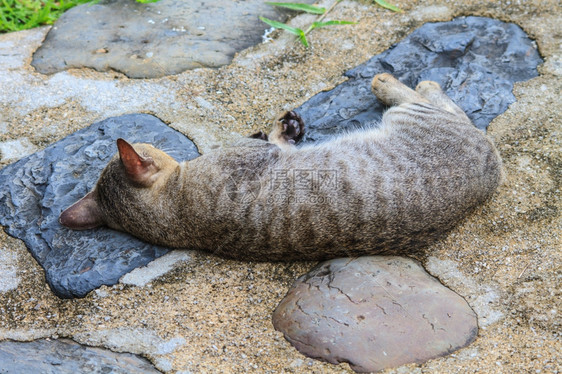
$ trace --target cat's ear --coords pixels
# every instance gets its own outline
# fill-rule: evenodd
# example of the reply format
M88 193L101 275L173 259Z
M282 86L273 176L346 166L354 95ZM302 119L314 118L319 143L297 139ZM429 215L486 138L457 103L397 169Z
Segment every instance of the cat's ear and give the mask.
M62 212L59 218L60 225L76 230L82 230L95 228L104 224L104 221L97 201L95 197L95 192L91 191L80 200Z
M144 157L139 155L135 150L132 145L127 142L123 139L119 138L117 141L117 145L122 163L126 171L127 176L134 182L144 187L150 187L154 182L156 180L155 175L159 170L151 157Z

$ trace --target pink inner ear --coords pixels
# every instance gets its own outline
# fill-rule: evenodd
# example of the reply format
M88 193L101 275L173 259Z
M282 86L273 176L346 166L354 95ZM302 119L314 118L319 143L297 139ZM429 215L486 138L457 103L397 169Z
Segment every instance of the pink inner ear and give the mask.
M59 222L64 226L76 230L82 230L95 228L104 224L105 223L102 217L101 211L96 200L94 191L90 192L80 200L62 212L59 218Z
M143 161L145 161L134 149L132 145L121 138L117 140L117 144L121 160L128 174L134 179L135 177L144 173Z
M154 163L154 160L150 157L145 158L139 155L135 150L131 144L120 138L117 142L120 158L129 178L140 185L145 187L149 187L154 182L153 177L159 170Z

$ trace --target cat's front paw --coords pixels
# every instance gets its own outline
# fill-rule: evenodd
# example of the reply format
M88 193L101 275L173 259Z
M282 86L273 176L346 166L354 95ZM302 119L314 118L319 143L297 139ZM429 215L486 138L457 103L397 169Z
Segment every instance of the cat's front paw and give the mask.
M278 119L278 124L280 132L280 136L286 141L290 144L294 144L301 140L304 134L304 123L300 116L296 112L292 111L288 111Z

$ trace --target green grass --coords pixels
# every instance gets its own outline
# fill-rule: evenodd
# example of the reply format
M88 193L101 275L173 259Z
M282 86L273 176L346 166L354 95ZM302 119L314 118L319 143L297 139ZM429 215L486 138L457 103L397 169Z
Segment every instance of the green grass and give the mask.
M305 47L309 47L309 44L306 35L315 28L337 25L346 25L355 24L355 22L334 20L325 22L321 22L324 18L341 0L336 0L329 9L327 9L310 5L301 3L290 3L266 2L266 4L298 11L302 11L307 13L319 15L317 21L311 24L304 30L290 26L281 22L276 21L260 16L259 19L263 22L275 28L282 29L296 35L301 42Z
M336 20L328 21L322 21L335 7L341 0L336 0L328 9L302 3L265 2L268 4L277 7L285 8L297 11L300 11L312 14L319 15L316 21L311 24L304 30L289 25L284 23L263 17L259 17L260 20L273 28L282 29L297 36L300 41L305 47L309 47L309 43L306 36L309 32L317 28L338 25L347 25L354 24L357 22ZM401 9L383 0L374 0L374 2L380 6L395 12L402 12Z
M79 4L90 2L91 0L0 0L0 32L6 32L17 31L54 23L63 12Z
M96 2L99 0L0 0L0 33L3 33L28 29L44 25L52 24L67 10L77 5L92 2ZM140 3L152 3L160 0L135 0Z

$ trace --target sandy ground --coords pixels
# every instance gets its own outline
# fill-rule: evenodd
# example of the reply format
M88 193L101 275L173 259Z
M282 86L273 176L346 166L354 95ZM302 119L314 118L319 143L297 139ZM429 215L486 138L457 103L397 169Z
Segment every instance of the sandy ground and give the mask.
M427 21L445 21L460 15L488 16L519 24L535 40L546 63L539 67L540 77L515 85L516 103L492 122L489 131L504 160L506 180L492 200L468 218L444 240L431 247L423 265L449 287L464 296L479 316L480 332L475 343L447 357L387 370L392 373L421 372L461 373L474 372L515 373L562 372L561 311L562 256L560 187L561 177L562 8L559 1L440 1L393 1L407 11L397 15L364 1L344 1L335 9L332 18L359 21L357 25L318 29L309 36L312 47L306 50L286 34L275 32L273 43L261 44L239 54L231 65L216 70L202 69L154 80L131 80L118 73L101 73L90 70L75 70L50 76L39 75L30 66L31 55L49 30L45 28L0 36L0 167L98 120L126 113L141 112L152 113L192 138L203 152L233 137L258 131L280 110L298 106L319 91L329 89L343 81L342 73L384 50ZM295 278L309 270L313 263L247 263L223 260L210 255L191 252L175 253L173 264L154 265L166 274L157 277L138 271L140 280L104 287L79 300L62 300L53 295L44 282L44 273L19 240L13 239L0 230L0 340L69 337L81 343L145 355L163 372L297 372L326 373L351 371L347 365L334 366L309 359L296 352L272 326L271 313ZM292 21L298 26L310 21L310 16L300 16Z

